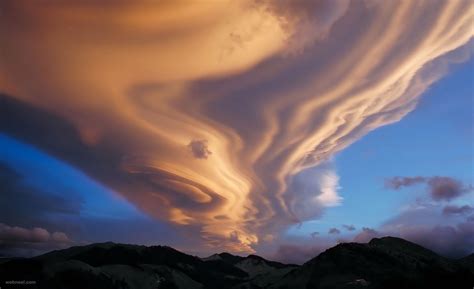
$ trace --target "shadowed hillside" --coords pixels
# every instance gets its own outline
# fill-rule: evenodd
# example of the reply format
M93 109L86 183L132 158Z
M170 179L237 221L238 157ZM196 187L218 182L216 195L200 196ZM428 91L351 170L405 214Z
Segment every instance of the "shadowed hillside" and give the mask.
M284 264L267 260L255 255L243 257L225 253L215 254L206 258L200 258L188 255L166 246L143 246L108 243L93 244L56 251L28 259L12 259L0 263L0 275L2 279L2 288L95 289L186 289L200 288L219 289L226 288L241 289L356 288L460 288L471 289L474 284L474 260L473 255L457 260L444 258L425 248L399 238L386 237L372 240L368 244L350 243L343 243L327 250L301 266ZM23 280L32 281L36 284L22 284ZM10 281L20 281L12 285Z

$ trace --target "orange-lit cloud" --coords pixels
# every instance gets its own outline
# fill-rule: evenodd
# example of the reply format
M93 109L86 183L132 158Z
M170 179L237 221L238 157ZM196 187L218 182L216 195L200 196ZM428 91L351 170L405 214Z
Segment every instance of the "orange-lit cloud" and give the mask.
M318 216L321 207L338 204L337 175L327 163L331 157L373 129L399 120L414 108L420 95L444 73L446 64L470 53L469 46L473 33L474 12L470 1L306 1L295 3L284 1L159 1L73 1L45 0L35 1L11 0L0 3L0 89L21 101L53 113L75 124L84 145L96 152L90 160L97 168L85 168L86 172L112 187L151 216L186 227L198 228L199 233L210 245L226 247L235 251L249 251L259 242L272 241L286 225ZM317 178L311 188L303 184L305 176ZM112 174L99 171L102 166L114 169Z

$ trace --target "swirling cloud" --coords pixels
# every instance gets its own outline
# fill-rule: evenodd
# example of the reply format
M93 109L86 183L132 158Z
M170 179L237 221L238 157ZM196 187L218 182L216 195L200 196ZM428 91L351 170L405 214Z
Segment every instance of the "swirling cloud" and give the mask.
M224 1L212 2L122 1L106 2L45 0L39 1L8 0L0 2L0 89L23 102L55 115L74 127L79 132L63 142L80 150L60 148L52 142L35 141L50 153L73 163L95 178L110 186L151 216L197 231L207 244L237 251L252 251L255 244L273 240L289 224L317 217L323 207L337 204L337 174L329 167L317 172L318 180L311 189L302 193L300 179L336 154L373 129L399 120L414 108L420 95L445 72L446 64L464 59L473 35L473 12L468 1L306 1L293 5L286 1ZM302 210L309 202L313 210Z

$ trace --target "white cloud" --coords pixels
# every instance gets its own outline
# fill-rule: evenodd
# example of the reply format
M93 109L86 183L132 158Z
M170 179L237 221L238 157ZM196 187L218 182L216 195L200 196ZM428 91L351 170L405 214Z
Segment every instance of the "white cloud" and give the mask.
M338 206L342 201L342 197L338 195L339 185L339 178L332 163L328 162L321 165L303 171L296 175L290 188L291 194L290 207L300 221L308 220L319 217L322 213L324 207Z

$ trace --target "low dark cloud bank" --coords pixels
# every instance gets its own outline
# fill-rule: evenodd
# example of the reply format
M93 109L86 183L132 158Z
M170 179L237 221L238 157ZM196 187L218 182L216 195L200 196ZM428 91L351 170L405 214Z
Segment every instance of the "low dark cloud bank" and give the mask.
M43 252L55 249L71 246L73 243L65 233L61 232L50 232L44 228L36 227L31 229L20 227L7 225L3 223L0 223L0 256L4 257L21 256L27 256L36 255Z
M466 221L453 226L415 227L410 227L402 228L397 231L379 231L365 227L359 234L354 237L353 241L363 243L367 242L374 238L386 236L394 236L403 238L421 245L442 255L447 257L458 258L466 256L474 252L474 222L470 221Z
M474 252L474 222L470 221L462 222L456 225L446 226L436 226L431 228L421 229L412 228L400 231L400 236L407 239L420 244L442 255L456 258L463 257Z
M443 213L445 215L466 215L472 213L474 213L474 208L468 205L459 206L449 205L445 207L444 206Z
M442 206L442 201L451 201L455 199L460 200L460 197L464 197L473 191L473 187L453 178L444 176L424 177L417 176L413 177L394 177L386 180L385 187L397 190L402 188L422 184L426 185L426 192L435 203L426 203L422 202L416 206L402 212L397 216L388 221L377 231L364 230L354 238L358 241L366 241L371 237L386 235L398 236L417 243L430 249L442 255L450 257L462 257L474 252L474 219L472 213L474 213L474 209L470 204L454 205L448 205ZM447 219L450 215L454 219Z
M183 246L183 243L192 241L172 231L168 226L147 218L138 218L124 219L119 216L90 215L81 211L84 205L82 197L69 191L63 191L64 187L57 187L52 184L45 187L34 186L29 183L27 178L19 173L15 169L0 162L0 256L18 256L27 257L37 255L49 251L83 243L112 241L127 243L156 244L172 245L176 247ZM41 178L41 172L37 171L36 178ZM123 228L127 228L127 234L123 234Z
M75 201L67 200L57 196L45 194L37 189L25 184L21 176L7 166L0 163L0 256L30 256L52 250L69 246L73 243L66 233L60 230L68 225L58 223L55 219L53 215L78 215L81 204L80 200ZM51 228L49 231L45 227Z

